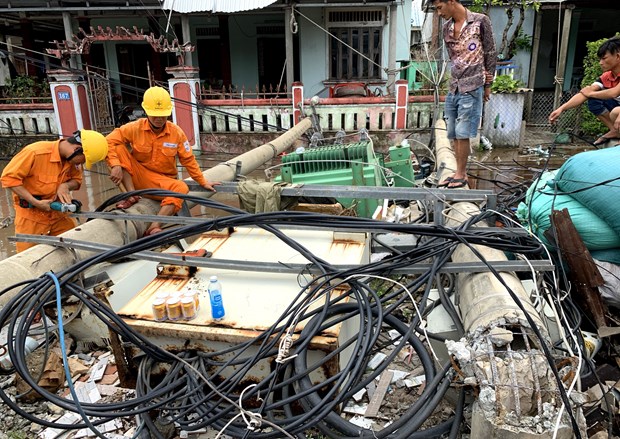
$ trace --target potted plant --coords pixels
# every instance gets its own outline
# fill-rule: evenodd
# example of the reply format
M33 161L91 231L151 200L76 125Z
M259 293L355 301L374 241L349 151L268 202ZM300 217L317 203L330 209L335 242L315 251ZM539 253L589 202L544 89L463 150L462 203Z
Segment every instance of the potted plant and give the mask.
M491 92L490 100L485 103L482 128L482 134L490 140L493 145L498 146L519 146L522 140L524 103L527 90L523 88L520 81L515 80L509 75L498 75L495 79L491 88Z

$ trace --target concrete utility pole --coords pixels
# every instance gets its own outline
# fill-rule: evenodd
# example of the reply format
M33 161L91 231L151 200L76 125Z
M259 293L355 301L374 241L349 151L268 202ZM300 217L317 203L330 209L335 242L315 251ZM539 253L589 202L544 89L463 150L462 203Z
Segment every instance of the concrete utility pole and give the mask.
M523 312L502 282L492 272L474 273L463 272L457 278L458 304L467 341L447 342L449 352L454 355L467 379L475 382L481 391L473 406L471 437L482 438L573 438L573 432L564 410L557 434L554 436L555 421L562 406L562 401L557 397L558 391L557 382L540 347L541 342L551 346L546 327L519 278L512 272L501 272L500 277L517 298L542 335L544 340L539 340L534 334ZM456 161L446 133L444 120L438 120L435 127L437 164L447 170L456 169ZM474 203L461 202L451 205L446 214L446 226L454 228L481 211ZM467 246L461 243L453 253L452 262L460 263L479 262L480 258ZM504 252L475 244L476 251L492 265L494 261L507 261ZM438 181L446 177L438 174Z

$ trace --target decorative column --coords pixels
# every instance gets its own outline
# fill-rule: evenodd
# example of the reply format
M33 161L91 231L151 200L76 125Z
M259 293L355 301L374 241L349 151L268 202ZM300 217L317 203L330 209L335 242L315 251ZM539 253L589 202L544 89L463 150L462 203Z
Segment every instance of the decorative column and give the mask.
M61 69L51 70L47 72L54 108L56 124L58 128L59 137L70 137L77 129L92 129L91 111L90 104L88 97L88 86L85 80L85 73L74 72Z
M396 90L395 97L396 95L395 116L395 125L392 129L405 129L407 125L407 116L408 94L408 81L403 79L396 81Z
M294 125L297 125L301 119L302 111L301 109L303 105L303 84L300 82L294 82L292 88L293 117Z
M195 67L183 66L168 67L165 71L173 76L169 81L169 89L173 102L173 122L181 127L185 133L193 150L201 150L199 123L197 105L200 92L199 69Z

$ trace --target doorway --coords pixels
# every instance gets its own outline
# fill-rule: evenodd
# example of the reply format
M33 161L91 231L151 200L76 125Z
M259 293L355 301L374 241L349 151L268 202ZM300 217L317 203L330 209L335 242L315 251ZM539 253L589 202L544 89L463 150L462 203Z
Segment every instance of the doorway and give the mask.
M148 70L148 62L151 56L152 49L150 45L137 43L139 44L117 44L116 48L121 88L122 100L125 105L130 104L137 104L141 101L144 91L149 87Z

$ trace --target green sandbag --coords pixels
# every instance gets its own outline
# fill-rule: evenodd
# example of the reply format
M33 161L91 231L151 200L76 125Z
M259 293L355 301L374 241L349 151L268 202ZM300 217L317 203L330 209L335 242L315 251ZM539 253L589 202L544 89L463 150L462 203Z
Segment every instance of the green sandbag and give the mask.
M525 203L520 203L517 210L517 216L523 225L527 227L540 238L545 245L550 245L544 234L551 226L550 214L552 210L568 209L571 219L587 248L591 250L600 250L620 247L620 236L604 221L582 204L570 196L561 194L553 195L553 189L546 186L547 181L553 181L555 177L555 172L546 172L541 177L539 181L534 183L527 191Z
M591 252L591 255L594 259L611 263L618 265L620 265L620 248L613 248L615 249L596 250Z
M620 209L618 201L620 197L620 147L613 147L604 149L585 152L575 155L565 162L557 172L555 182L558 190L570 196L585 206L609 225L620 236Z

